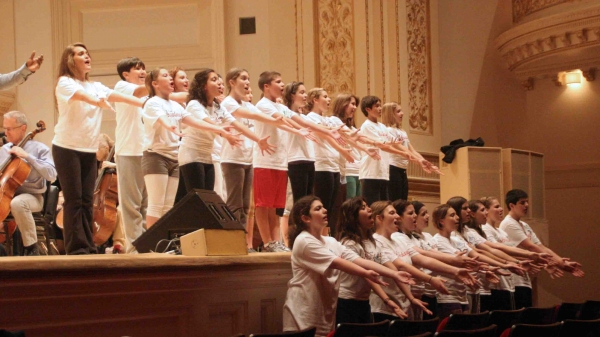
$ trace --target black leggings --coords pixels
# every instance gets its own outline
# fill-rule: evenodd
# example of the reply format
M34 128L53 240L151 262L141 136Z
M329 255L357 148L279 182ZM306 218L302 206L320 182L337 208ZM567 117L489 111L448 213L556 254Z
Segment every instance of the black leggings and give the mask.
M197 162L194 162L179 166L180 174L180 179L183 179L188 193L192 190L195 189L214 190L215 177L214 166L213 164L209 164Z
M422 295L420 300L428 304L427 307L432 313L432 315L430 315L423 311L422 315L422 319L425 320L433 319L433 318L437 317L437 300L436 296L432 296Z
M66 253L69 255L88 254L94 254L98 252L93 241L93 203L94 187L97 176L97 161L95 152L81 152L52 145L52 152L59 181L60 181L64 197L63 215L64 229L64 240Z
M389 175L390 179L388 185L388 191L390 200L393 201L400 199L407 200L408 196L408 184L407 171L408 170L391 165L389 167Z
M288 163L288 175L291 185L294 203L304 196L312 195L315 182L315 166L313 161L297 161L296 162Z
M491 289L492 305L490 310L514 310L514 304L513 293L507 290L497 290Z
M315 177L314 192L315 196L319 197L325 208L328 212L328 218L333 218L332 214L336 211L333 208L335 202L340 185L340 172L315 171ZM335 224L331 223L329 225L332 237L335 233Z
M532 289L527 287L516 286L515 289L515 309L526 308L531 307L533 306L532 299Z
M365 199L368 205L370 205L376 201L385 200L389 200L388 191L388 181L381 179L362 179L361 181L362 195Z
M371 308L368 300L344 299L338 298L336 313L336 325L343 323L359 323L364 324L369 323L373 323L371 312Z

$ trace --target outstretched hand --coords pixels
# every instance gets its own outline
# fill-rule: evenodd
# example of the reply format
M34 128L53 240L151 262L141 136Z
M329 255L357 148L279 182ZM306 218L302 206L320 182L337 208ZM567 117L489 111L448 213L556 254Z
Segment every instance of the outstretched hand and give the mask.
M379 276L380 276L377 272L370 270L366 270L365 273L364 278L375 283L385 286L386 286L390 285L388 283L383 281Z
M427 310L428 303L422 301L416 298L413 298L410 300L412 304L420 308L421 310L429 315L433 315L433 314L428 308Z
M32 72L34 72L38 70L43 62L44 58L43 54L35 58L35 51L33 51L31 55L27 61L26 62L26 67Z
M278 146L272 145L267 142L270 136L266 136L266 137L260 139L257 143L261 151L261 156L262 154L264 157L264 152L267 152L268 155L272 155L277 147Z

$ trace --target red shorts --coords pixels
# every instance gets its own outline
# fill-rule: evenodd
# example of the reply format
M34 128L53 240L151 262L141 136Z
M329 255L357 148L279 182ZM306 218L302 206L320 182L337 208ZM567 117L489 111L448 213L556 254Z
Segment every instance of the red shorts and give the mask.
M287 171L273 169L259 168L254 168L253 189L255 205L257 207L284 208L286 201L286 191L288 178Z

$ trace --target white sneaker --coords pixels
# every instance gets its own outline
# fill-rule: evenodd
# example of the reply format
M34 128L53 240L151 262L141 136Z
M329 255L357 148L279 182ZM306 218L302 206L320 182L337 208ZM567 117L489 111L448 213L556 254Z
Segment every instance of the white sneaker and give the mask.
M277 245L275 241L274 241L264 244L262 249L261 252L279 252Z
M285 252L291 252L291 250L282 243L278 241L276 241L276 244L280 250L280 251Z

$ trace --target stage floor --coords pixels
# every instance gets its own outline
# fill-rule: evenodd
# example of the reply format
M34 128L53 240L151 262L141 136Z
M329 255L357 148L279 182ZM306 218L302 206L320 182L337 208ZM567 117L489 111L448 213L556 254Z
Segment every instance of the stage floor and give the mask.
M27 336L229 336L237 333L276 332L281 330L281 312L288 282L291 277L290 253L260 253L231 257L192 257L150 253L151 254L117 255L15 257L0 258L0 266L2 295L0 299L0 328L11 330L24 330Z

